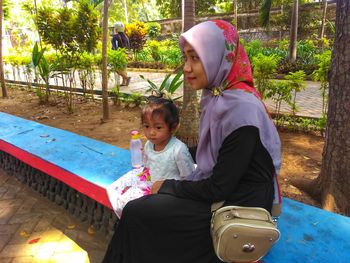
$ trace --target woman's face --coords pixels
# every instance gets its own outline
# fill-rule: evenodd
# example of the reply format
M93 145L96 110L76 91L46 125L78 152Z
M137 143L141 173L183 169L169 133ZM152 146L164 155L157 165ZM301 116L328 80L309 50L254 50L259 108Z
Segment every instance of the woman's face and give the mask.
M203 89L207 87L208 85L208 81L204 67L198 55L191 45L186 42L185 46L184 47L184 75L188 83L191 87L192 89L197 90Z

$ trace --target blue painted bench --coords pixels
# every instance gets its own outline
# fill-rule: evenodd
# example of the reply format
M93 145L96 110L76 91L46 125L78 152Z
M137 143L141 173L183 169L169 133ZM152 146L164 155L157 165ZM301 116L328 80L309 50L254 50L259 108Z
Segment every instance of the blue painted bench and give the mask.
M107 207L111 208L106 191L106 187L124 174L132 169L129 151L95 140L66 131L24 119L15 116L0 112L0 150L6 152L21 161L61 181L85 195L97 201Z
M333 213L292 200L287 198L283 198L282 207L282 213L278 223L278 227L281 232L281 238L274 246L270 252L265 256L262 262L275 262L282 263L286 262L297 263L346 263L350 262L350 218Z
M65 131L13 116L5 113L0 113L0 151L10 155L28 165L63 182L80 193L89 197L111 211L111 206L106 191L107 186L131 169L130 156L129 151L98 141ZM319 262L334 262L345 263L350 262L350 218L332 213L285 198L283 198L282 214L278 222L278 226L281 232L281 239L261 261L266 263L270 262L277 263L291 262L296 263Z

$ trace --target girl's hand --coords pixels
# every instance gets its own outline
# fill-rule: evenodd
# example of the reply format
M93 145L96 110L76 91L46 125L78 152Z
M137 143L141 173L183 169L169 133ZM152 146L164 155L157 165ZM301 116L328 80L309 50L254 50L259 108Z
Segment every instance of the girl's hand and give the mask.
M164 181L155 181L152 186L151 190L151 194L157 194L162 185Z

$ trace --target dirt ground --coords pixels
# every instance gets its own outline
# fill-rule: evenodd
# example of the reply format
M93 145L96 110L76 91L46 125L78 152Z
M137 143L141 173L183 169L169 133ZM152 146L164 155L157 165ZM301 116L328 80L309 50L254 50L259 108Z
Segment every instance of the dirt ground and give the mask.
M101 101L87 101L81 97L75 98L75 113L69 114L65 105L63 97L53 97L50 105L39 105L37 96L32 92L16 89L8 89L9 99L0 99L0 111L15 115L23 118L39 122L43 124L59 128L102 141L124 148L128 148L129 140L129 134L132 129L140 129L140 108L123 108L110 103L110 120L106 123L101 122L102 114L102 105ZM283 196L299 201L319 207L319 203L297 188L292 185L292 180L297 179L313 179L317 177L320 171L324 141L322 137L309 134L281 131L279 131L282 143L283 160L280 178L281 190Z

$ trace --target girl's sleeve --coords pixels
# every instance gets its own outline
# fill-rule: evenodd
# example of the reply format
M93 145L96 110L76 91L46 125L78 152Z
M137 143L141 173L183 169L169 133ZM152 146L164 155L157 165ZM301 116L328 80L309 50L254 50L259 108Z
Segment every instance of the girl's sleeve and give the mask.
M244 126L234 131L227 137L225 139L219 151L217 162L213 169L212 174L209 178L198 181L188 181L166 180L164 182L158 193L174 195L183 198L189 198L195 200L210 202L215 202L225 200L230 196L238 184L242 176L245 174L249 167L252 158L255 152L256 146L259 140L259 133L258 128L251 126Z
M175 148L175 159L180 175L181 180L185 180L194 170L195 168L193 160L189 151L187 147L184 143L179 143L178 147Z

